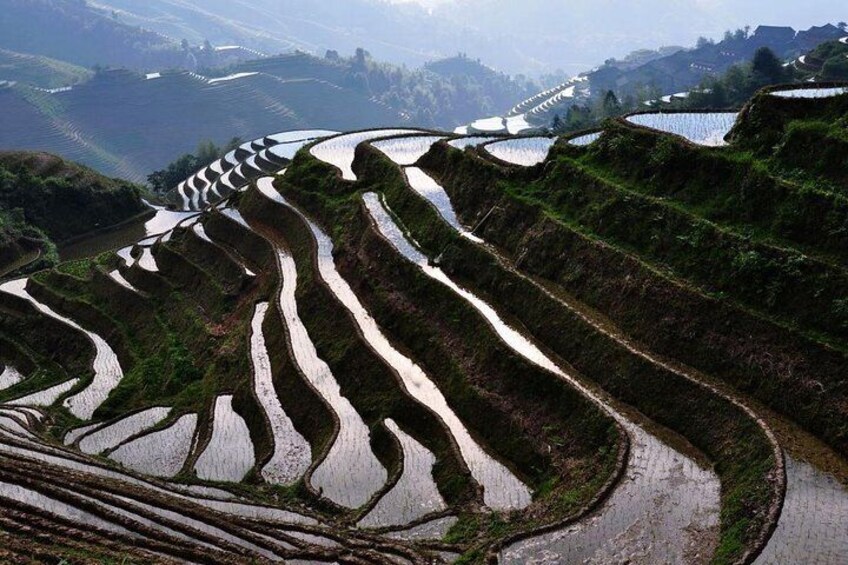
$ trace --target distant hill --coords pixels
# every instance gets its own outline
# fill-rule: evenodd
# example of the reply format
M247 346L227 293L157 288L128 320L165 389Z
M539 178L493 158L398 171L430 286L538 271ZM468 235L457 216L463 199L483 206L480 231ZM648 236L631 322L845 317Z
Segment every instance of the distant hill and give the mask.
M89 169L45 153L17 152L0 152L0 276L19 266L22 260L30 260L40 256L42 265L56 260L55 246L95 230L105 228L125 221L146 211L146 207L141 200L141 188L130 183L107 178Z
M85 68L61 61L42 56L24 54L0 48L0 81L21 82L43 88L52 89L65 87L83 82L91 77L92 73Z
M512 106L516 100L527 94L527 85L521 82L519 76L517 79L496 70L482 63L480 59L474 59L463 54L456 56L427 63L424 69L450 80L472 79L481 86L491 101L492 106L495 111L501 111ZM475 117L479 117L488 114L485 112L478 112Z
M664 56L656 56L657 52L648 52L647 61L640 64L612 59L596 69L582 74L549 90L527 98L515 105L509 115L523 115L535 125L549 125L554 116L565 113L571 106L589 103L608 91L613 91L618 97L632 106L642 101L652 101L661 99L668 104L676 93L678 99L682 99L706 80L723 76L732 66L748 63L759 48L766 47L787 63L821 45L831 44L830 51L811 54L807 72L820 71L827 57L841 54L844 46L848 52L848 45L838 41L848 33L835 25L828 24L798 31L790 27L760 26L753 30L743 29L726 33L723 39L717 42L702 37L694 48L676 49ZM838 56L830 65L832 73L837 73L844 63ZM839 78L835 74L829 78Z
M105 70L69 90L50 92L21 83L0 88L0 105L9 111L0 132L0 147L48 151L85 164L109 175L143 183L150 172L161 169L179 156L192 151L200 141L210 140L221 146L233 138L253 139L273 130L321 128L336 130L358 129L401 123L421 126L450 128L483 115L504 110L515 100L537 89L531 82L520 83L464 57L435 63L430 67L413 71L374 61L362 50L347 59L332 52L322 58L299 52L241 62L225 68L201 69L204 75L183 71L165 71L143 75L127 70Z
M207 38L215 44L242 44L272 54L297 48L321 55L327 48L348 53L361 46L370 50L377 59L415 67L462 51L484 59L491 65L510 74L543 74L562 69L570 76L603 63L606 59L646 47L693 44L699 35L716 36L725 30L766 21L787 23L801 28L819 21L844 19L844 0L817 0L813 6L796 2L705 0L572 0L556 2L549 0L460 0L438 3L433 10L426 10L417 3L376 0L255 0L239 2L220 0L97 0L97 4L117 12L118 21L143 27L198 44Z
M133 68L162 67L176 67L183 63L185 56L180 49L179 43L160 34L123 24L110 18L106 13L92 9L86 2L78 0L6 0L3 4L3 16L0 21L0 47L26 53L48 56L88 67L99 65L121 66Z
M317 78L344 86L397 110L405 119L418 126L450 129L481 116L506 111L513 102L538 90L538 84L522 76L510 77L464 55L430 62L421 68L412 70L376 60L365 50L357 49L351 57L344 57L331 50L322 59L302 52L242 62L227 69L227 73L262 72L286 79L301 77Z
M148 26L131 25L120 20L115 12L98 8L83 0L5 0L2 4L3 13L0 19L0 48L58 59L89 68L96 67L126 68L142 71L176 68L193 70L200 66L222 65L257 56L257 52L210 48L203 49L203 39L184 47L181 40L154 31Z
M826 41L837 39L847 34L834 25L829 24L798 32L790 27L759 26L752 33L738 32L729 34L720 42L703 42L694 49L684 50L649 62L632 70L623 70L611 65L606 65L588 76L593 90L613 90L624 94L634 92L637 88L649 86L665 94L686 90L698 85L705 76L721 74L733 65L749 60L759 47L768 47L781 58L792 59Z
M0 147L48 151L90 166L107 175L143 182L149 173L166 165L176 157L193 150L201 140L211 140L222 145L235 136L252 139L270 131L315 127L338 129L359 128L398 122L399 113L363 95L329 82L315 78L285 79L265 73L210 79L186 72L167 72L146 77L126 71L109 71L100 73L88 82L66 91L50 93L22 85L0 88L0 106L7 112L0 133Z

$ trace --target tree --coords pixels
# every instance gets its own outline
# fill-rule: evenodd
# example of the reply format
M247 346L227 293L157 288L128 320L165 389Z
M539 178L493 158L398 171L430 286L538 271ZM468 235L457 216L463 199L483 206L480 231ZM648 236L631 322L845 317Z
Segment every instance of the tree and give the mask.
M554 132L559 132L562 128L563 124L559 114L555 114L554 118L553 118L551 126L551 130Z
M368 52L364 49L360 47L356 49L354 57L354 62L353 66L355 71L363 71L367 69L366 63L368 55Z
M190 45L187 39L182 39L181 44L181 48L183 51L187 51L190 49Z
M602 107L603 117L612 117L619 116L622 110L621 105L617 97L613 91L609 90L605 95L603 100Z
M772 50L766 47L761 47L756 52L752 61L753 80L761 86L769 84L777 84L786 80L786 73L781 61Z
M196 158L200 167L206 166L210 164L221 156L221 151L212 141L209 140L199 143L196 153Z
M848 58L842 57L836 57L825 62L822 69L822 78L829 80L848 80Z

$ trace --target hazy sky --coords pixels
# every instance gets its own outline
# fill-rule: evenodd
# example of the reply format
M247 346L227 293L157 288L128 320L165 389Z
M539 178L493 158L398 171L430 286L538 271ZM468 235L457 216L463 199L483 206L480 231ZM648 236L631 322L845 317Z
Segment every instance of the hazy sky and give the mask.
M753 21L761 22L770 21L787 25L804 26L816 25L824 21L841 21L848 20L848 0L808 0L801 2L797 0L667 0L668 8L693 3L705 12L728 21L748 22ZM429 7L447 4L469 4L474 0L382 0L386 2L398 4L411 3ZM566 9L575 2L571 0L549 0L550 7ZM513 0L515 8L523 5L523 0ZM598 7L611 3L605 0L597 0Z

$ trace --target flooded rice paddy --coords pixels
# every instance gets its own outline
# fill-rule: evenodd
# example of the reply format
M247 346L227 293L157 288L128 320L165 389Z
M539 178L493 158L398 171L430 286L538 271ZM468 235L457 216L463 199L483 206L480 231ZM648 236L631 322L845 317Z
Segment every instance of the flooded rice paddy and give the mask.
M339 385L327 364L321 359L298 314L296 299L297 279L297 267L291 255L283 250L278 250L278 261L283 281L280 296L280 306L287 329L295 361L306 379L321 396L338 418L338 432L327 454L312 474L311 483L322 495L343 506L355 508L363 505L384 486L388 478L387 471L373 453L370 443L370 430L347 398L343 396Z
M555 138L539 137L526 137L494 142L484 145L483 149L495 158L510 164L527 167L536 165L544 161L555 141Z
M410 395L439 416L448 428L456 441L473 477L484 489L484 500L487 505L495 509L509 509L525 507L530 501L530 490L503 465L487 453L473 438L470 432L449 406L445 397L434 383L417 364L394 347L361 303L351 288L338 272L333 259L333 245L328 236L313 223L301 214L310 227L318 247L319 274L342 304L351 312L362 334L371 347L392 367L398 372L407 391ZM272 179L259 179L258 188L265 196L288 207L287 201L273 188Z
M680 136L698 145L713 146L721 146L726 145L725 138L735 124L738 114L734 112L717 112L715 113L658 113L638 114L627 117L627 121L637 125Z
M125 441L151 428L166 418L171 412L171 408L156 407L126 417L114 423L101 428L94 432L87 435L80 440L78 447L84 454L98 454L116 447ZM74 443L66 437L65 444Z
M130 469L151 476L168 478L173 477L181 471L190 453L197 424L197 414L188 414L181 417L168 427L162 430L153 432L124 444L117 448L108 457Z
M124 376L115 351L98 335L84 329L72 320L57 313L31 296L26 289L27 279L14 280L0 286L0 291L8 293L28 301L40 312L61 322L74 329L83 333L91 340L94 345L96 353L93 365L94 376L90 384L81 391L65 400L63 405L75 416L84 420L90 419L96 409L106 400L108 396L118 385ZM43 405L32 401L27 402L22 398L22 404Z
M254 373L254 392L270 425L274 443L273 454L261 470L262 477L271 484L292 484L306 474L312 459L311 447L304 437L298 432L284 410L274 385L270 361L262 329L263 321L267 315L277 315L270 312L268 303L259 303L256 307L251 326L251 355Z
M201 480L220 482L240 482L253 467L255 463L254 449L249 430L243 418L234 411L232 404L234 398L230 395L217 397L215 404L211 440L195 463L195 472Z

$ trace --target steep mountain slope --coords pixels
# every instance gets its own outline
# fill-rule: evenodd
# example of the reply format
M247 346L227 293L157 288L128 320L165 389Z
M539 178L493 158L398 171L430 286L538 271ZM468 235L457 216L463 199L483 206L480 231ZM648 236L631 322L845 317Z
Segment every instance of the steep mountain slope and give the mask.
M150 209L141 202L139 188L128 183L105 178L92 171L47 154L18 152L0 152L0 257L0 272L5 273L22 266L22 261L36 260L40 256L44 265L56 260L55 246L96 230L101 230L128 220Z
M96 555L123 552L133 557L242 563L294 559L343 562L446 561L523 563L532 560L668 563L841 562L848 553L848 437L846 407L846 199L836 187L812 180L843 174L791 162L774 143L811 124L845 119L847 94L839 90L811 99L808 90L760 92L734 125L727 115L708 112L639 114L608 123L600 134L569 139L538 137L482 139L404 128L346 133L294 132L257 138L187 179L181 201L191 210L129 247L0 284L0 458L0 514L13 556L64 555L76 545ZM54 549L20 544L27 522L40 531L56 530ZM839 139L831 132L814 141L821 148Z

